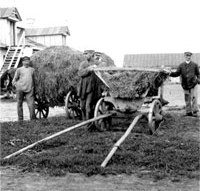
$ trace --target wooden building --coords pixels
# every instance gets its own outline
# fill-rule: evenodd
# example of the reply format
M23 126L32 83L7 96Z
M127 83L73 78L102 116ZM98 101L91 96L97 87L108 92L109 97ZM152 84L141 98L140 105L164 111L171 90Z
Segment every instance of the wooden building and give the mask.
M8 47L14 46L13 47L18 45L18 43L24 43L24 39L25 39L23 35L25 35L25 33L23 33L23 30L17 28L17 22L22 21L21 17L18 11L15 7L10 7L12 8L0 8L0 29L1 27L0 34L0 66L2 66L8 49Z
M21 16L20 16L18 11L16 8L12 7L13 8L0 8L0 24L1 28L0 33L0 41L2 45L6 46L15 45L13 46L17 45L19 38L17 38L17 27L16 23L20 21L22 21Z
M30 40L25 38L25 28L19 26L18 23L23 20L22 19L16 7L9 7L7 8L0 8L0 29L1 27L0 34L0 75L6 70L11 68L15 68L19 66L21 62L21 57L24 56L24 52L29 48L33 51L32 52L40 50L45 48L46 47L42 45L38 43L38 44Z
M58 46L56 45L66 46L67 44L67 36L71 35L70 34L69 30L67 26L61 26L59 27L38 28L32 28L26 29L26 33L25 34L26 38L27 38L34 41L35 42L42 44L46 46Z
M64 46L67 44L66 39L70 34L67 26L54 27L42 28L32 28L26 29L18 25L18 22L23 21L16 7L9 7L7 8L0 8L0 75L6 70L12 68L16 68L20 66L21 61L21 57L25 55L31 56L35 52L43 49L49 46L53 46L57 45Z

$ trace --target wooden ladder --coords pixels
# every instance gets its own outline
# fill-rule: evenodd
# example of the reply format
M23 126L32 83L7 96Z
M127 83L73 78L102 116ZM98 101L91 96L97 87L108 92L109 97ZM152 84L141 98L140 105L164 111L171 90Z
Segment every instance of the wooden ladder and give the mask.
M19 64L20 58L22 54L23 50L23 47L10 47L7 52L5 57L4 62L0 71L0 74L2 74L7 70L11 68L17 68L18 64Z
M23 42L23 37L25 36L22 36L19 41L18 46L9 46L9 47L5 56L5 59L4 59L2 67L0 69L0 76L7 70L11 68L17 68L21 57L25 46L20 43Z

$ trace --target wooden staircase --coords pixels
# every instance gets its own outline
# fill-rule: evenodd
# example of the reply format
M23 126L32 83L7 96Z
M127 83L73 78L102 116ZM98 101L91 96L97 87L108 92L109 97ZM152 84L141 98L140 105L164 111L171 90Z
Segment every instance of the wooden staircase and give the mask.
M5 58L3 62L3 64L0 69L0 76L7 70L11 68L17 68L21 57L22 56L25 45L24 41L25 37L25 33L24 32L21 36L17 46L9 46L9 47L6 53Z
M7 70L11 68L17 68L18 65L23 52L24 47L22 46L14 47L10 46L5 56L4 62L1 69L0 70L0 75L1 75Z

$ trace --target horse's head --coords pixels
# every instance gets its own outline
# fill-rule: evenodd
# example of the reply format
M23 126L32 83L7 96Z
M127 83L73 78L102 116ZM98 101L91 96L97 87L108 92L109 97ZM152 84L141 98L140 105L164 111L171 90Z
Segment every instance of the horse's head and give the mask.
M1 88L1 93L9 92L14 90L16 88L12 86L12 80L13 80L16 69L14 68L10 68L12 69L7 70L2 74L0 78Z
M8 84L8 70L6 70L2 75L0 78L1 88L1 92L5 90Z

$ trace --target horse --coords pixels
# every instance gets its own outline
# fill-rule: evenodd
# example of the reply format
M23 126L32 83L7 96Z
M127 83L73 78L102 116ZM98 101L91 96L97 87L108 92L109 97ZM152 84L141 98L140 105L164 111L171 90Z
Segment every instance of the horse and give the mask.
M11 95L15 94L16 90L16 88L12 85L12 81L14 77L15 73L15 72L17 68L12 68L7 70L1 75L0 79L1 87L0 86L1 90L1 94L7 94L8 96Z

